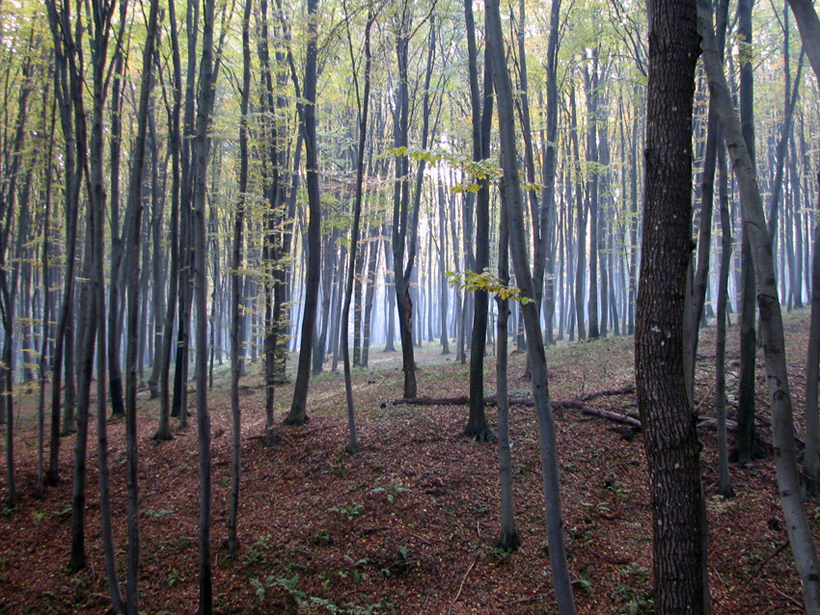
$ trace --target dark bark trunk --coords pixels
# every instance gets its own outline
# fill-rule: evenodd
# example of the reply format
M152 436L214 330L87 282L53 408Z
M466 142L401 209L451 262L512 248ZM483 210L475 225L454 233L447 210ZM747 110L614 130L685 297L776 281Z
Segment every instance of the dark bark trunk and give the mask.
M696 419L684 384L683 333L686 279L691 249L692 122L695 66L699 54L695 3L688 0L655 0L650 25L649 66L647 96L646 196L643 229L642 257L636 321L635 356L638 403L649 470L653 510L654 598L655 612L660 614L710 612L707 567L707 534L705 502L700 477L700 446L696 430Z
M317 25L314 17L318 8L318 0L307 0L308 16L308 38L304 84L304 103L298 103L301 127L306 151L306 184L308 195L309 219L307 235L308 257L305 285L304 311L301 332L301 341L296 379L290 411L285 420L286 425L299 425L307 422L306 406L315 328L321 270L321 207L319 185L318 146L316 135L316 112L315 108L317 79ZM295 81L295 71L292 66L293 77Z
M469 390L471 399L468 421L462 435L480 442L490 441L495 437L486 418L484 402L484 359L486 343L489 302L489 292L485 289L479 288L473 293L474 306L472 334L470 348ZM465 10L468 46L470 57L469 62L473 133L473 146L472 159L476 162L489 158L493 110L492 97L492 68L488 48L485 46L483 97L479 98L475 36L471 0L465 0ZM479 189L475 201L475 273L480 275L490 267L490 245L489 183L487 179L478 178ZM533 153L529 148L530 160Z

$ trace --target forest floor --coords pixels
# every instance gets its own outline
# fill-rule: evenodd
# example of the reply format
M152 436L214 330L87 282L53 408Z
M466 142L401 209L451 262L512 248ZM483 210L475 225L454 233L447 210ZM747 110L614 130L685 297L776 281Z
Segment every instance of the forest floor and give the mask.
M371 351L371 369L353 372L361 451L353 457L345 452L347 429L342 375L326 373L312 380L309 401L310 422L299 428L277 427L278 442L264 445L263 385L254 374L242 380L242 481L238 559L231 562L226 549L231 439L228 370L209 395L212 416L214 597L216 613L483 614L555 613L549 567L535 415L531 407L511 408L516 523L523 545L511 555L494 547L499 533L498 453L495 444L481 444L459 437L467 418L467 406L406 406L388 403L402 395L400 354ZM569 408L556 413L568 555L579 614L651 614L651 518L642 438L615 424ZM16 452L20 505L0 515L0 613L101 614L109 609L99 525L95 422L90 427L86 542L90 566L75 575L66 573L70 546L73 436L61 440L61 483L39 500L33 498L36 482L36 393L19 386ZM701 428L703 477L710 527L710 582L714 614L802 613L800 583L794 569L781 514L771 456L745 468L731 467L736 498L725 500L717 494L718 459L715 431ZM191 427L166 444L153 444L160 404L141 391L139 427L141 534L140 611L148 615L196 613L198 589L198 490L196 421L191 394ZM634 382L632 337L562 344L549 349L550 387L553 400L575 401L595 393L622 388ZM467 395L469 370L431 343L417 350L419 393L429 397ZM121 419L108 425L115 538L123 584L126 543L125 425ZM809 312L800 310L786 317L789 368L796 414L802 413ZM703 331L697 373L697 404L701 415L713 415L714 327ZM625 414L636 414L634 393L589 398L584 405ZM511 356L510 389L512 396L529 395L522 354ZM731 413L738 373L737 329L731 328L727 365ZM763 380L758 378L758 433L763 440L772 441ZM495 363L492 355L486 362L487 393L495 390ZM291 386L276 390L280 419L290 399ZM809 503L810 521L820 535L820 505ZM7 493L5 465L0 478L0 493ZM494 427L496 409L487 407Z

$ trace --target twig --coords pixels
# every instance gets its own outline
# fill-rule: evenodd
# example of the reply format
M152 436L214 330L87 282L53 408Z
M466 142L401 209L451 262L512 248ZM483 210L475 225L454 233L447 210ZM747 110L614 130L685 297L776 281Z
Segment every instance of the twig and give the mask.
M520 598L511 602L507 603L509 607L510 606L527 603L538 601L542 599L542 596L533 596L531 597Z
M767 581L763 580L762 582L773 591L778 594L784 599L798 608L801 613L803 611L804 605L798 600L793 597L786 594L777 588Z
M478 559L478 556L476 556L468 568L462 579L461 583L457 592L449 607L448 606L447 614L449 615L454 605L458 600L462 592L465 583L470 573L474 567Z
M755 578L759 576L764 566L780 553L787 547L789 546L789 540L787 540L779 547L769 556L760 564L755 572L752 576Z

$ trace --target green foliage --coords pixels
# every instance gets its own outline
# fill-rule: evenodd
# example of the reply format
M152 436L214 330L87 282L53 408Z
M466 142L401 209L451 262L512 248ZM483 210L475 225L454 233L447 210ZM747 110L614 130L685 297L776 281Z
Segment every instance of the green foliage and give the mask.
M500 299L517 301L523 305L527 304L534 301L534 299L521 294L521 290L517 287L505 285L500 279L494 276L486 269L481 273L469 272L457 272L447 271L446 276L451 287L456 287L467 292L474 292L478 290L483 290L496 294Z
M389 503L393 503L396 497L401 493L409 490L393 480L385 487L377 487L372 489L370 493L384 493Z
M652 615L654 611L654 604L648 588L649 582L649 569L632 561L629 565L619 570L619 575L622 579L617 585L616 594L616 600L622 604L612 607L612 611L621 615Z
M173 514L174 511L165 509L153 510L155 509L149 509L144 512L150 518L158 520L162 519L167 516Z
M245 565L257 563L263 560L265 555L270 548L270 542L273 537L269 534L264 534L258 538L255 542L250 545L248 551L244 556Z
M362 515L365 509L364 505L355 502L351 502L347 504L337 507L332 507L328 508L329 511L338 513L348 518L348 521L352 521L353 519Z
M166 580L168 587L172 587L181 583L185 581L185 578L177 568L173 568L169 573Z

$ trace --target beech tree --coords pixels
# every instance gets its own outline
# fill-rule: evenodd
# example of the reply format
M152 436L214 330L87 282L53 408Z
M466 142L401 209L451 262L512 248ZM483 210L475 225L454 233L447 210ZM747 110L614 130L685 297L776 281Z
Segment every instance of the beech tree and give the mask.
M549 543L549 553L554 588L559 611L563 615L573 615L576 611L569 574L563 531L555 424L548 389L546 357L535 298L532 276L527 258L523 208L523 196L518 176L513 96L511 81L508 73L498 4L492 0L485 0L487 39L492 64L493 80L497 98L500 135L500 160L503 173L503 189L506 203L511 253L517 284L525 301L522 307L526 332L534 401L538 418L543 484Z

